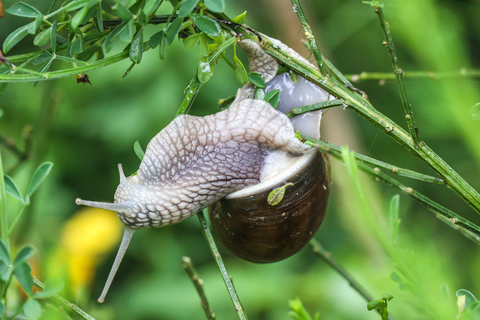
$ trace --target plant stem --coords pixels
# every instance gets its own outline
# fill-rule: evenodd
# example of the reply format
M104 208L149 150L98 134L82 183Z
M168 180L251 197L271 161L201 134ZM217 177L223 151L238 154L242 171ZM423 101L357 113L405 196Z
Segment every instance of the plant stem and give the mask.
M386 183L418 201L434 212L436 216L453 228L461 231L464 235L478 243L480 243L480 227L450 210L444 207L418 192L411 188L401 183L395 179L382 172L378 168L370 166L372 165L377 166L378 162L379 161L353 152L350 152L354 155L358 168L376 179ZM343 163L344 161L340 147L328 142L325 142L301 135L312 145L318 146L323 151L330 154Z
M1 233L1 236L8 248L9 241L8 240L8 222L6 202L6 195L4 178L2 158L1 151L0 152L0 221L1 225L0 229Z
M217 318L210 308L208 300L203 289L203 280L199 278L197 273L190 258L188 257L182 257L183 267L189 276L196 289L199 296L201 300L201 305L206 315L207 319L212 320Z
M313 33L307 21L301 5L300 6L299 0L290 0L293 6L293 10L297 15L305 31L305 35L309 44L310 48L313 53L322 75L327 75L327 71L324 63L323 58L318 48L314 38Z
M345 102L344 100L340 99L337 99L333 100L329 100L301 107L294 108L289 112L287 114L288 117L292 117L300 114L312 111L324 109L337 106L342 106Z
M480 78L480 70L472 69L462 69L458 71L444 72L418 71L403 71L403 78L416 79L431 79L456 78ZM377 72L361 72L360 74L346 75L345 74L345 78L354 82L358 82L362 80L395 80L397 76L393 73Z
M50 298L58 303L67 309L70 310L78 315L84 319L89 320L96 320L76 305L68 301L64 298L57 294L53 294ZM35 277L33 277L34 285L39 288L43 290L45 287L45 285Z
M375 6L375 13L379 16L380 24L383 30L385 38L384 44L387 46L391 60L394 73L395 73L402 103L404 107L405 117L410 134L413 138L414 144L419 144L418 129L415 122L412 110L411 105L408 99L405 85L403 75L403 70L400 68L396 54L394 45L389 26L389 23L385 19L382 8L379 6Z
M207 213L207 209L204 209L204 211L197 214L199 220L202 227L202 231L209 245L218 267L220 271L226 286L228 290L237 313L240 319L247 319L245 312L241 303L237 295L236 291L229 275L226 269L221 256L214 241L213 236L206 220L205 215Z
M372 295L368 293L364 287L352 276L333 258L332 254L325 249L316 239L312 239L309 243L310 247L311 247L313 252L338 273L348 282L350 286L356 290L367 302L374 300Z

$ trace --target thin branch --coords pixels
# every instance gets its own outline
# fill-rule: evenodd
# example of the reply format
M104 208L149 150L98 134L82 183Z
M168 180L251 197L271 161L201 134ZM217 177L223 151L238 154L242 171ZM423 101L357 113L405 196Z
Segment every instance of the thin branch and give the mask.
M405 85L403 75L403 70L400 68L389 26L389 23L385 19L382 8L376 5L375 12L379 18L381 27L382 27L384 33L385 39L384 45L388 48L392 64L393 70L395 74L403 106L404 107L405 117L409 131L415 145L419 145L418 128L415 122L413 114L411 105L408 99Z
M305 35L307 39L312 52L313 52L314 56L319 67L322 75L327 75L327 71L324 63L323 58L318 48L314 38L313 33L307 21L301 5L300 6L299 0L290 0L293 6L293 10L297 15L305 31Z
M299 107L291 109L291 111L287 113L287 116L291 118L292 117L301 114L313 111L318 110L344 105L345 101L341 99L337 99L333 100L329 100L301 107Z
M89 320L96 320L76 305L68 301L64 298L57 294L55 294L48 298L50 298L58 303L67 309L70 310L78 315L84 319ZM43 290L45 287L45 285L35 277L33 277L34 285L39 288Z
M241 303L238 297L230 276L229 276L224 264L221 256L214 241L213 236L204 215L207 213L207 209L204 209L204 211L197 214L199 220L202 227L202 231L209 245L216 262L232 300L240 320L241 319L247 319L245 312Z
M463 68L457 71L443 72L421 71L403 71L403 78L414 79L432 79L436 80L441 79L464 78L468 78L472 79L476 78L480 78L480 70L476 69L463 69ZM362 72L358 74L346 75L345 74L345 78L353 82L358 82L364 80L379 80L377 81L395 80L397 76L393 73L379 72Z
M480 227L450 210L444 207L410 187L408 187L395 179L389 176L376 167L372 167L372 163L374 166L378 160L373 159L367 160L368 157L352 152L354 154L358 167L363 171L376 179L386 183L418 201L427 207L451 227L460 231L469 238L479 244L480 244ZM343 163L343 160L340 147L328 142L325 142L311 138L302 135L302 137L310 141L313 145L317 146L323 151L332 155L338 160Z
M210 306L205 294L203 287L204 281L199 278L197 273L190 258L188 257L182 257L183 267L189 276L196 289L199 296L201 300L201 305L206 315L207 319L212 320L217 318L210 308Z

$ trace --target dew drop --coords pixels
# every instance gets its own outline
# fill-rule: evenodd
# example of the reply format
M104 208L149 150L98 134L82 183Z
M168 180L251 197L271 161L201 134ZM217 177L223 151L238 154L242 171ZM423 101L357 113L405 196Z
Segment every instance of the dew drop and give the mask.
M472 120L480 121L480 102L471 107L470 111L471 117L474 119Z

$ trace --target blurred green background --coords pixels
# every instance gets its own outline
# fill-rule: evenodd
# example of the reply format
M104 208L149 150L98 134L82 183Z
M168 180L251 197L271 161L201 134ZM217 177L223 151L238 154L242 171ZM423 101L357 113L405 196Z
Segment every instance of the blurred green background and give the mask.
M17 166L19 159L5 144L0 145L6 171L24 189L37 164L50 160L55 164L51 174L35 196L12 240L13 247L32 242L39 250L32 262L35 274L41 279L60 276L72 284L61 293L98 319L200 319L204 317L197 294L182 267L181 256L190 256L205 284L206 294L218 319L234 319L236 315L215 263L203 238L197 218L193 217L177 225L137 232L126 255L105 303L100 306L96 301L114 258L120 221L113 222L112 231L98 241L109 241L113 244L103 251L92 253L94 258L85 269L92 268L83 283L77 284L67 276L68 255L64 252L66 223L79 209L74 202L75 197L111 202L118 182L117 163L122 163L127 175L137 170L139 161L133 151L133 144L137 139L144 148L150 139L173 119L183 98L183 90L195 73L200 51L186 52L179 40L167 48L164 62L158 58L158 50L150 50L126 78L120 79L131 63L127 60L88 74L93 86L77 84L74 77L47 82L9 84L0 100L4 114L0 119L0 134L23 150L25 126L32 127L32 158ZM316 237L357 280L378 299L386 292L394 296L388 308L397 319L452 318L456 315L455 291L463 287L480 297L480 279L477 274L480 258L478 246L439 220L427 209L403 194L400 198L401 224L397 248L393 254L382 245L378 234L389 234L382 226L388 219L389 202L395 191L365 177L362 185L377 219L362 211L352 189L353 185L342 165L332 159L334 183L326 218ZM245 309L250 319L288 319L288 301L299 296L311 314L320 310L323 319L380 319L376 313L367 311L366 302L336 273L314 255L308 247L286 261L265 265L258 265L240 260L219 247ZM420 70L438 73L480 67L480 1L386 0L384 11L391 28L401 67L406 71ZM406 84L422 139L479 191L480 187L480 121L471 114L471 108L480 101L478 79L457 77L445 79L407 79ZM383 35L373 8L359 0L318 1L309 0L301 2L322 53L344 74L392 71L387 50L382 44ZM424 164L372 125L349 110L338 109L327 111L322 124L322 138L386 162L428 174L433 174ZM247 10L247 25L282 41L312 60L301 41L304 35L288 0L240 1L227 0L226 12L231 18ZM213 76L200 92L190 113L197 116L218 112L218 99L234 95L239 85L232 70L224 63L219 63ZM370 80L354 84L366 93L375 107L405 128L404 115L395 81L378 82ZM480 218L448 188L397 177L402 182L477 224ZM390 278L398 264L407 266L416 282L409 288L402 288ZM7 14L0 22L0 42L26 21ZM100 221L92 217L91 222L77 222L78 244L88 241ZM33 36L29 36L8 55L31 52ZM26 1L46 13L48 0ZM9 197L8 209L11 214L17 212L18 203ZM163 26L148 26L151 35ZM4 7L9 8L15 1L4 0ZM118 43L113 52L121 51L124 45ZM113 3L104 0L104 7Z

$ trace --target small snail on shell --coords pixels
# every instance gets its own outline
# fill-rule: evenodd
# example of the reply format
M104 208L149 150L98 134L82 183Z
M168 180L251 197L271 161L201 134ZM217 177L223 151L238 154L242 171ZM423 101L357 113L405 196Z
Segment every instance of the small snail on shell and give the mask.
M263 100L246 98L250 89L248 85L237 92L237 98L228 109L205 117L181 115L176 118L150 141L141 164L136 174L126 177L119 164L120 183L115 193L115 203L106 203L77 199L75 203L116 211L125 226L125 233L118 253L104 289L98 301L102 303L135 230L178 223L223 198L211 218L213 227L222 243L230 250L246 260L257 262L272 262L286 258L301 249L313 236L322 222L325 212L330 183L326 158L316 149L302 143L296 136L290 119ZM252 71L261 73L268 84L273 87L285 86L286 78L275 75L278 69L278 63L263 51L257 43L244 40L240 44L248 54ZM266 194L285 183L294 183L286 191L284 199L276 206L267 204ZM320 101L304 101L304 97L312 94L299 95L301 105L328 100L329 94L314 85L312 93ZM290 93L282 91L279 104L280 108ZM319 120L318 116L315 125L318 138ZM272 216L257 213L272 211ZM244 224L236 228L237 220ZM243 233L242 229L253 231ZM240 250L240 246L248 248ZM288 86L296 85L292 82Z

